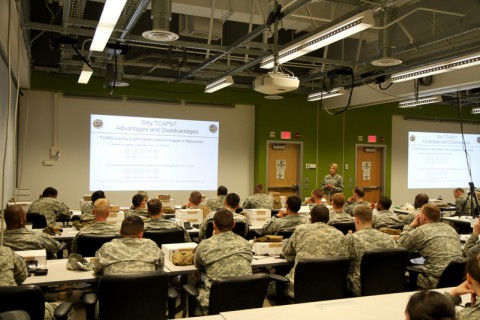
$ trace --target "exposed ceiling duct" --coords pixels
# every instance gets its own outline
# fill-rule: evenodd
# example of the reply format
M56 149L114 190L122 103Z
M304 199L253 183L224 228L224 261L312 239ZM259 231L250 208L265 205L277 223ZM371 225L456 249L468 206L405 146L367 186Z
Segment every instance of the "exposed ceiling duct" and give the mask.
M171 17L171 9L172 5L171 0L152 0L151 5L151 17L153 21L152 24L153 28L154 29L142 32L142 36L147 39L160 42L170 41L174 41L178 39L179 35L169 30Z
M371 61L372 65L380 67L386 67L395 66L400 64L404 61L393 57L392 52L394 41L395 30L395 26L393 25L379 31L379 36L380 58ZM386 26L391 22L393 13L392 9L385 9L380 12L380 17L383 18L383 25Z

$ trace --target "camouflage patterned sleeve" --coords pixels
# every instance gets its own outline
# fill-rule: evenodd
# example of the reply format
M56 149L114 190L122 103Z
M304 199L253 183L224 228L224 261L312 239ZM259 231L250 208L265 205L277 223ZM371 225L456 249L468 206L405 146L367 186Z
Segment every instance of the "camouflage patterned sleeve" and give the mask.
M472 234L467 241L463 249L463 255L467 257L468 257L472 255L478 255L476 254L480 253L480 243L478 243L479 237Z
M244 201L243 205L243 209L249 209L253 208L253 207L248 198Z
M282 249L283 252L285 256L285 259L289 262L293 262L295 261L296 253L295 246L296 240L296 232L294 232L291 237L287 240Z
M343 192L344 188L343 181L343 177L339 176L338 177L338 178L334 186L333 190L336 192Z
M199 239L205 239L206 237L206 233L207 219L204 219L200 225L199 228Z
M347 254L350 258L354 257L355 253L354 246L354 238L352 233L347 233L344 238L344 246L347 252Z
M25 260L23 258L12 251L13 256L14 268L13 272L15 281L18 285L24 282L28 275L26 264Z
M93 263L93 269L96 274L103 274L103 266L100 261L100 250L99 250L96 252L95 257Z
M67 205L66 206L63 202L59 202L58 210L56 210L56 214L57 220L59 217L70 218L72 214L69 209Z
M406 248L407 250L411 252L416 251L418 250L417 246L417 242L415 238L415 229L409 225L405 225L401 234L397 242L399 246Z
M46 235L42 235L43 244L42 247L46 249L47 252L54 254L56 254L60 248L61 244L59 242L48 235L44 234Z
M265 224L262 228L262 234L265 235L275 234L275 226L274 228L275 222L278 218L274 217L272 217L270 221Z
M200 269L205 267L205 263L202 259L202 250L203 246L201 241L198 246L195 248L194 253L194 263L196 267Z
M156 269L159 270L163 270L164 268L164 256L163 251L159 249L159 258L156 263Z

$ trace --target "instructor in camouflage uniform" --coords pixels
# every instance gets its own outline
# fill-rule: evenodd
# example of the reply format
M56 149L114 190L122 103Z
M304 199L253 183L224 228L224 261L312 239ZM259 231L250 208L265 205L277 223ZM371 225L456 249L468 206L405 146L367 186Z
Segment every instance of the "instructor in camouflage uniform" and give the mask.
M326 175L322 183L323 188L325 192L325 195L330 196L334 195L335 193L339 193L343 192L344 188L343 181L343 177L337 174L338 167L338 163L331 163L330 166L328 175Z

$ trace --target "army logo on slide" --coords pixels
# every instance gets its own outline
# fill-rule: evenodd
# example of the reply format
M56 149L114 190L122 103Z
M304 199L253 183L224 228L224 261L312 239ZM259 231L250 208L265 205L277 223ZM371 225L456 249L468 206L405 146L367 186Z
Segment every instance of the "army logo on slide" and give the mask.
M97 129L99 129L103 127L103 121L100 119L95 119L93 122L93 126Z
M415 135L411 135L410 137L410 141L413 142L415 142L416 138Z
M209 127L209 131L212 133L216 133L218 129L216 125L215 124L211 124Z

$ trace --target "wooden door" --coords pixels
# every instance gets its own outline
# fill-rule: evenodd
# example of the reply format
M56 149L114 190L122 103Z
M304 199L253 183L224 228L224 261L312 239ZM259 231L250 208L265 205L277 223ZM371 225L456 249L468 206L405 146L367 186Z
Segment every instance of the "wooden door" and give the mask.
M385 146L357 145L356 150L356 186L360 186L364 188L365 192L364 200L373 203L377 202L380 196L384 196L384 168Z
M301 144L296 143L276 142L267 142L268 151L267 152L267 192L278 192L282 195L287 197L291 195L299 195L299 187L300 171L299 164Z

